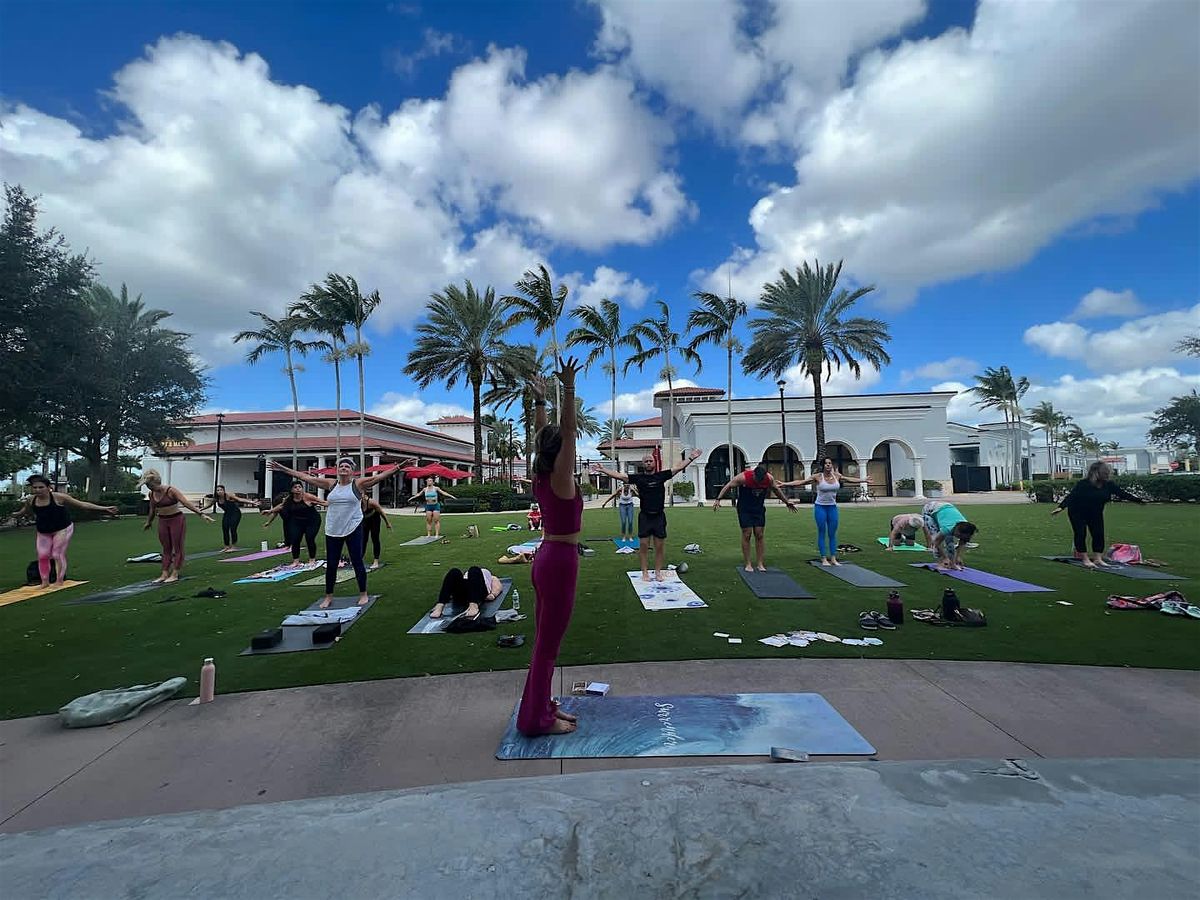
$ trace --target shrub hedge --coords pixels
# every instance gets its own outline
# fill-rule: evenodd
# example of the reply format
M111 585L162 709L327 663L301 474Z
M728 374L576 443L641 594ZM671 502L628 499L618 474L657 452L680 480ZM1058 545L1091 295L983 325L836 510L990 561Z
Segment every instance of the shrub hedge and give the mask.
M1114 482L1134 495L1151 502L1200 502L1200 476L1142 475L1123 475L1115 478ZM1051 480L1040 480L1032 484L1028 493L1035 502L1059 502L1076 483L1078 479L1055 479Z

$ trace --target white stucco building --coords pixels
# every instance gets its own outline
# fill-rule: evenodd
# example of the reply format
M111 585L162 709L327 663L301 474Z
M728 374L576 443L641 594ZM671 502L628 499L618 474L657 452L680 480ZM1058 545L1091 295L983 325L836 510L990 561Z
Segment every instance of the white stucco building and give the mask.
M894 496L898 479L915 478L919 497L923 480L939 481L950 487L950 463L946 408L954 392L924 392L824 397L827 452L842 471L853 476L865 471L875 496ZM604 440L599 448L606 457L617 460L624 471L632 471L656 443L662 442L664 465L693 448L701 450L701 457L681 476L695 483L699 500L711 499L729 478L727 404L722 389L695 387L676 388L673 421L667 391L657 392L653 400L662 417L633 423L614 451ZM789 460L793 480L808 472L816 452L813 397L774 396L732 400L734 473L763 459L776 477L786 479Z
M267 460L276 460L291 468L293 440L291 410L196 416L182 425L186 438L145 454L142 469L156 468L166 481L196 499L212 493L215 474L227 490L252 498L273 497L286 490L291 478L265 469ZM437 462L459 471L469 470L473 462L473 443L456 435L369 415L365 417L365 448L368 467L414 459L421 465ZM299 413L298 469L304 470L328 468L336 464L336 414L334 410L304 410ZM343 455L358 457L358 412L342 410L339 446ZM373 497L391 503L408 491L397 480L374 486ZM220 422L220 471L216 474L218 418Z

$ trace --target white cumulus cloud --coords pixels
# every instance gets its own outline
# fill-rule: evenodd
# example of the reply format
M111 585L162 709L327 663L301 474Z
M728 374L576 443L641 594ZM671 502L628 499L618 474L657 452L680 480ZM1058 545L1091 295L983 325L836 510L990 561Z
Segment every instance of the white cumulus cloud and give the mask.
M980 364L973 359L959 356L954 356L943 360L930 362L911 370L904 370L901 374L901 381L906 383L918 379L926 379L942 381L970 374L980 370Z
M1109 316L1128 317L1139 315L1147 311L1131 289L1115 292L1102 288L1095 288L1082 298L1070 317L1076 320Z
M654 404L654 393L668 389L667 381L663 380L655 383L652 387L633 392L626 392L618 393L616 399L616 410L618 416L635 420L654 416L660 412ZM673 383L675 388L699 386L693 381L687 378L675 379ZM605 401L599 406L606 418L610 406L609 401Z
M652 288L626 272L616 270L608 266L601 265L595 269L590 280L585 280L585 276L578 271L563 276L562 280L569 288L568 303L573 306L588 304L595 305L605 298L618 302L622 302L631 308L638 309L644 305Z
M1181 336L1200 331L1200 303L1193 307L1129 320L1118 327L1107 331L1091 331L1075 323L1059 322L1035 325L1027 329L1024 335L1025 342L1051 356L1083 361L1092 370L1102 372L1118 372L1161 364L1186 358L1174 349Z
M383 394L376 403L372 405L368 411L373 415L423 427L430 421L445 416L463 415L471 417L472 411L465 407L452 403L429 401L417 393L407 394L389 391Z
M882 373L868 365L862 365L861 376L857 379L851 370L844 366L834 369L831 377L822 380L822 395L849 395L867 392L869 388L878 383ZM800 365L789 367L782 376L787 383L785 390L788 394L803 396L812 395L814 390L811 378L803 372Z

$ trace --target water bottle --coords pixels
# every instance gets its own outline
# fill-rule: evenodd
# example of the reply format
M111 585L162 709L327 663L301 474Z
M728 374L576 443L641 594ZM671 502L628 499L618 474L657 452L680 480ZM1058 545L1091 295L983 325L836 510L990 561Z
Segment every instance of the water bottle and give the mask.
M947 621L957 621L960 617L959 613L960 603L953 589L947 587L944 591L942 601L942 618Z
M200 675L199 702L206 703L210 702L214 699L215 691L215 666L213 658L206 658L202 667Z
M904 608L902 600L899 594L895 589L889 592L887 599L887 616L896 625L902 625L904 620Z
M520 595L518 589L513 588L512 607L513 611L519 613L520 609Z

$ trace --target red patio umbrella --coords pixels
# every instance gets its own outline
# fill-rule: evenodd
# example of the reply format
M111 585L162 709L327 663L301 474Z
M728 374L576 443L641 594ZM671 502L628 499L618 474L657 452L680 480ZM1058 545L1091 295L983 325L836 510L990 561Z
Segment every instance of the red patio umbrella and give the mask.
M448 468L436 463L428 467L434 475L452 480L461 480L471 477L471 473Z

